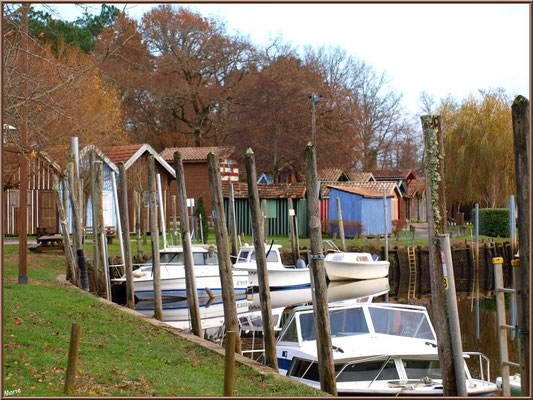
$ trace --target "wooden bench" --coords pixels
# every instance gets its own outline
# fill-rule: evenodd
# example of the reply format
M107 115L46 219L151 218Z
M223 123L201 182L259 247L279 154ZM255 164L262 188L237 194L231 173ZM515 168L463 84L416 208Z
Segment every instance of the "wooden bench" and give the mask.
M36 239L37 243L29 248L30 251L42 252L46 251L59 250L63 250L64 246L63 245L63 239L62 235L56 234L58 235L41 236Z
M115 226L107 226L105 228L106 232L107 244L112 244L113 243L113 239L117 237L116 228ZM92 235L93 233L93 227L91 226L85 226L84 228L86 236L88 234Z

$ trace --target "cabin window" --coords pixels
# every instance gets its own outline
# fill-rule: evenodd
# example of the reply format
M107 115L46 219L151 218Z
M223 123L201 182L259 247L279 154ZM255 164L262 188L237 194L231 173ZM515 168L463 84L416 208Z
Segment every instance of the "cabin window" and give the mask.
M204 259L204 263L207 265L218 265L218 258L216 253L213 253L212 258L209 253L203 253L205 258Z
M268 253L267 258L267 262L278 262L278 260L279 260L276 252L271 250L269 254L267 249L265 249L265 254ZM250 260L254 261L256 260L255 254L255 250L254 252L252 252Z
M356 258L357 261L360 262L367 262L371 261L369 257L366 255L358 255Z
M237 262L240 263L247 262L247 260L249 253L248 251L241 251L238 256L238 258Z
M345 336L349 336L359 334L369 333L369 331L362 308L352 308L350 309L331 310L330 315L331 333L332 337Z
M424 360L408 359L402 361L406 374L409 379L420 379L426 377L433 379L442 379L439 360Z
M315 361L304 360L297 358L293 358L290 369L288 375L294 377L301 378L314 381L319 381L319 376L318 363Z
M163 264L182 264L184 263L183 254L184 253L160 253L160 263Z
M380 308L369 308L373 325L376 333L417 338L423 339L436 340L430 326L429 322L425 314L421 312L416 312L404 310Z
M204 253L193 253L193 261L194 265L204 265Z
M379 372L386 360L368 362L364 362L348 365L337 378L337 382L367 381L372 381L379 374L377 380L386 380L384 381L400 379L393 359L390 359L386 364L380 374ZM340 372L344 364L336 364L335 367L336 375Z
M298 332L296 322L296 318L294 318L290 323L290 324L285 331L283 335L280 339L280 341L289 342L298 342Z

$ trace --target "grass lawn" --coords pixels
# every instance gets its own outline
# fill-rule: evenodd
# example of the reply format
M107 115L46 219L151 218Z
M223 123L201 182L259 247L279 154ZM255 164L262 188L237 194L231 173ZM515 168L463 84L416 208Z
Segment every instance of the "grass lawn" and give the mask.
M71 324L76 321L82 325L78 370L77 394L87 396L221 396L223 389L224 361L222 356L135 317L103 304L92 297L56 281L56 276L64 271L64 255L60 254L28 254L28 285L17 285L18 265L18 249L16 245L5 245L3 331L3 390L14 391L14 396L62 396L63 391ZM319 396L325 394L309 387L268 376L261 375L250 367L237 364L235 372L234 396Z

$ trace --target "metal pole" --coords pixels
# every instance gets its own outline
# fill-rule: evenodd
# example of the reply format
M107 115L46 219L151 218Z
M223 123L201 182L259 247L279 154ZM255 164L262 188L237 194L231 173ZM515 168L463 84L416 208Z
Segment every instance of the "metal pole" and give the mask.
M157 177L157 187L158 193L159 205L161 224L161 229L163 241L163 248L166 249L167 247L166 226L165 216L163 206L162 188L161 181L161 177L159 173L155 176Z
M387 206L386 185L382 184L383 195L384 213L384 243L385 261L389 261L388 235L388 224L387 213L388 215ZM389 300L389 293L388 291L385 295L385 301L388 302Z
M116 184L116 176L113 170L111 174L112 178L112 185L113 195L115 206L116 215L117 223L117 232L120 250L121 255L122 267L123 265L122 271L122 275L125 275L126 271L126 262L123 239L122 231L121 216L119 204L118 195ZM126 239L129 240L129 237Z
M448 314L452 347L454 365L458 396L467 396L465 372L464 367L464 361L458 312L456 294L452 257L449 233L442 235L438 235L440 244L441 251L442 265L444 277L448 309Z
M119 171L119 179L121 194L120 198L121 202L120 207L122 208L121 223L124 228L124 236L125 270L126 278L127 306L132 309L135 309L134 292L134 287L132 271L132 258L129 225L128 193L127 186L127 180L124 163L120 161L118 165Z
M336 196L336 200L338 215L338 220L339 232L341 240L342 251L346 252L346 245L344 229L342 214L340 198Z
M155 170L155 163L153 155L149 154L147 161L148 171L148 177L150 206L150 228L151 236L152 258L153 294L154 292L154 318L161 321L163 320L161 287L160 270L159 234L156 206L157 201Z
M201 237L201 242L203 245L204 241L203 229L202 220L202 216L203 215L199 214L199 226Z
M479 205L477 202L475 205L475 267L475 271L476 279L475 286L476 290L475 297L475 304L476 326L476 339L480 339L480 324L479 313L480 309L479 304Z
M316 146L316 107L315 98L314 100L315 95L316 94L312 93L311 104L312 102L312 142L313 146Z

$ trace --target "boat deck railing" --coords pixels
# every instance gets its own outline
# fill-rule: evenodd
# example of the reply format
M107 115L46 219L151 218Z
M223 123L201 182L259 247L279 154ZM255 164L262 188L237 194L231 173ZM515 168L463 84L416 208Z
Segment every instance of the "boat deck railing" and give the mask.
M488 357L482 353L480 352L463 352L464 355L471 356L478 356L478 361L480 372L480 377L483 384L484 385L491 383L490 378L490 361ZM484 360L486 364L487 378L485 381L484 377L484 373L483 362Z
M326 245L331 247L331 251L332 250L336 252L341 252L341 251L338 247L332 240L328 239L327 240L323 240L323 245Z

